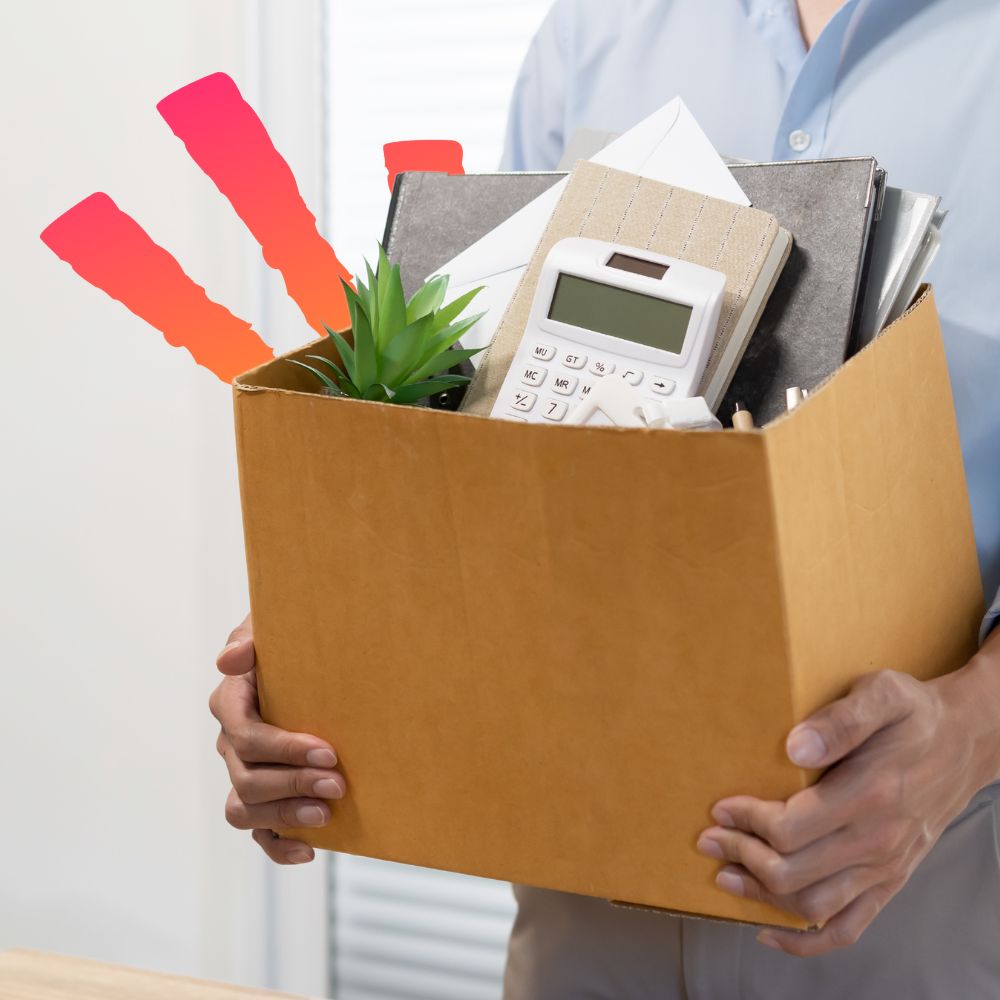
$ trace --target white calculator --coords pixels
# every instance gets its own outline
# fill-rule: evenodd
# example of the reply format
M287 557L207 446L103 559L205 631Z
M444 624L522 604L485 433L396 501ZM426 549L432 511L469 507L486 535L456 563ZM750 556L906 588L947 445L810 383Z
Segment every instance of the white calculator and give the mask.
M726 279L723 273L704 266L608 242L582 238L566 238L554 245L544 264L527 328L491 412L495 416L537 423L562 423L601 379L620 378L635 392L636 404L696 394L716 336Z

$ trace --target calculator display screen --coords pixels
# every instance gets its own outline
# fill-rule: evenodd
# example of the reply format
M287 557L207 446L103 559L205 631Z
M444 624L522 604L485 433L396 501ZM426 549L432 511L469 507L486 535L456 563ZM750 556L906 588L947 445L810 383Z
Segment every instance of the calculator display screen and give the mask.
M693 310L690 306L568 274L560 272L548 315L548 319L677 354L681 352Z

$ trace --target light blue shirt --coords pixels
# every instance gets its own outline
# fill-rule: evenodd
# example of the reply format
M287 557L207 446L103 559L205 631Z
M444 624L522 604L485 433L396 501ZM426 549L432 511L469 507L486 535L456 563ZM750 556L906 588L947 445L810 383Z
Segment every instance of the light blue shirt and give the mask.
M514 92L503 166L513 170L554 170L569 139L579 126L620 134L680 94L720 153L757 160L875 154L894 186L940 195L948 212L942 249L929 275L935 289L951 375L984 584L991 597L1000 585L1000 4L995 0L846 0L809 52L801 39L794 0L557 0L530 49Z

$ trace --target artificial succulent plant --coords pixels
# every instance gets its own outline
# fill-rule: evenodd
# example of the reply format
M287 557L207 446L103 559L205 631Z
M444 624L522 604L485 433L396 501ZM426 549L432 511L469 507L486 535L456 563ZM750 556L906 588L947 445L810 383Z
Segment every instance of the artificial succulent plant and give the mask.
M485 313L459 318L482 288L472 290L443 306L449 280L447 275L431 278L406 301L398 265L390 264L380 244L377 271L365 260L367 284L358 276L356 290L342 281L349 308L353 337L353 346L342 334L325 327L339 354L339 363L319 355L306 355L322 367L290 359L316 376L327 394L407 405L467 383L467 376L449 373L449 369L476 355L481 349L458 349L453 346Z

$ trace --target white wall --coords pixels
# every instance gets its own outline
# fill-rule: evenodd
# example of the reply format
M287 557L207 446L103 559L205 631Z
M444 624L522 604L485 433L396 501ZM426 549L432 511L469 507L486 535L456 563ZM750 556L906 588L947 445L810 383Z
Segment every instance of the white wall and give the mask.
M222 822L225 782L205 701L216 680L214 655L247 607L229 389L125 309L78 278L39 241L39 233L56 216L92 191L106 191L220 301L286 345L311 337L294 312L267 295L275 281L259 282L259 252L225 201L192 162L154 109L158 98L216 69L231 73L252 101L268 93L262 115L318 212L318 88L309 73L308 41L319 31L297 32L297 23L316 18L317 2L286 4L272 34L297 73L283 76L282 59L267 81L255 45L277 5L244 0L5 0L0 11L0 91L3 95L2 327L3 388L0 392L0 513L4 529L0 574L0 761L0 948L26 946L208 977L321 992L315 962L301 961L281 935L301 942L306 954L319 954L323 940L322 869L274 870L249 840ZM299 928L281 919L281 900L311 898L298 912Z

